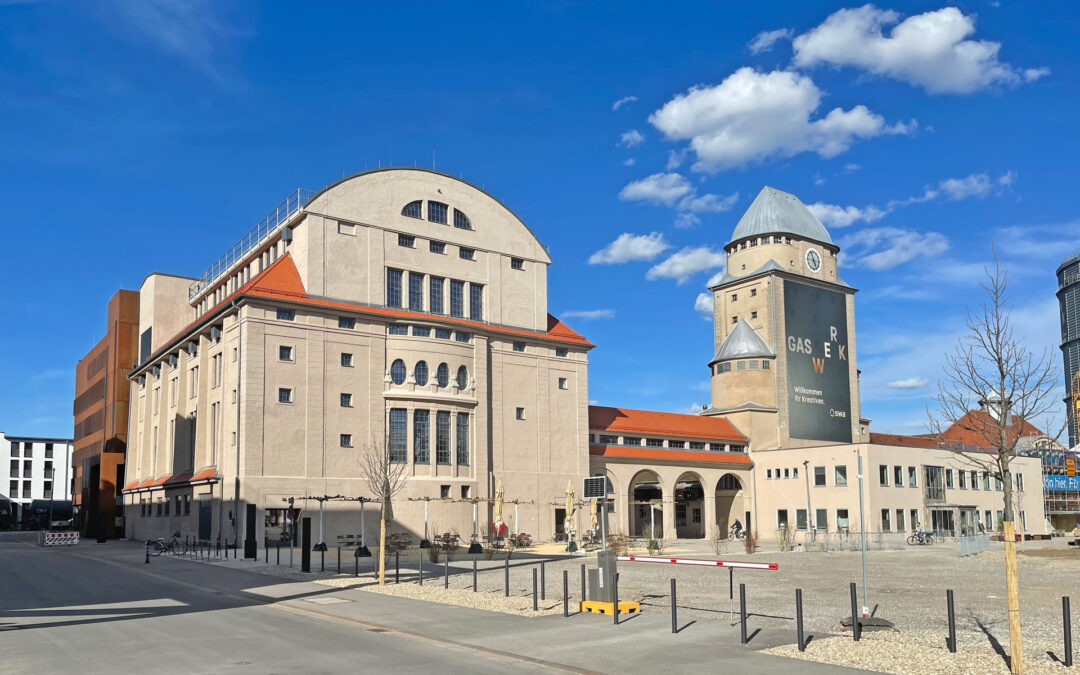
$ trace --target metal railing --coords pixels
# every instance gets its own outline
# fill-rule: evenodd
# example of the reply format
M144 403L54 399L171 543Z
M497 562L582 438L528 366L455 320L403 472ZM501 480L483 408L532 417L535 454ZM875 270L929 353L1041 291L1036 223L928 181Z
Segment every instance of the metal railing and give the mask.
M989 548L989 536L984 534L959 537L960 547L960 553L962 557L966 557L987 551Z
M266 240L286 223L308 203L314 194L313 191L299 188L288 196L272 211L224 254L207 268L189 287L189 302L215 282L249 251Z

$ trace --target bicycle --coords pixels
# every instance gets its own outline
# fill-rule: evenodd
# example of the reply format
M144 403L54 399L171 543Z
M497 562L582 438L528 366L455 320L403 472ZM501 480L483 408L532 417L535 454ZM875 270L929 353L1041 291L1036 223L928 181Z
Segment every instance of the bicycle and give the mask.
M732 526L729 531L729 540L737 540L741 541L746 539L746 531L743 529L738 529L734 526Z
M180 538L180 532L173 532L170 538L149 539L147 543L150 548L150 555L155 556L159 556L163 553L179 554L181 546Z
M908 537L907 541L908 545L931 545L934 543L932 533L928 532L917 531Z

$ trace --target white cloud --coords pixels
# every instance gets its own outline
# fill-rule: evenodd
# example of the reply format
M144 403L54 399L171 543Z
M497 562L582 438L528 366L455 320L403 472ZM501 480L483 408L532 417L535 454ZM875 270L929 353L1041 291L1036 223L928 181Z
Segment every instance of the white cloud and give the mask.
M740 193L736 192L725 197L719 197L714 194L708 193L700 195L691 195L683 198L679 203L679 209L683 211L688 211L694 213L701 213L706 212L715 213L729 211L738 200L739 194Z
M726 269L722 269L710 277L705 284L706 288L711 288L719 284L726 272Z
M569 318L578 318L584 320L588 320L607 319L614 318L615 314L615 310L611 309L598 309L594 310L572 310L563 312L560 318L566 319Z
M206 0L193 0L189 2L176 2L172 0L141 0L111 3L110 21L120 20L130 32L133 38L149 43L163 52L184 60L212 75L219 77L217 59L218 53L234 35L234 31L219 15L220 9L217 3Z
M987 174L973 174L963 178L952 178L944 180L939 184L942 190L949 199L956 201L975 196L982 197L989 193L993 186Z
M844 173L850 173L855 172L861 170L862 166L856 163L848 163L844 165Z
M702 314L704 319L709 320L713 320L714 304L713 294L710 292L701 292L696 298L694 304L694 310Z
M1048 74L1045 68L1035 68L1022 71L998 60L999 42L967 39L975 32L974 17L965 15L956 7L948 7L909 17L901 21L898 12L880 9L868 4L858 8L838 10L821 24L793 40L794 64L800 68L818 65L851 66L920 86L932 93L970 93L996 84L1013 85L1023 80L1032 81ZM882 30L893 25L888 36Z
M655 232L646 235L636 235L628 233L624 233L602 249L591 255L588 260L588 264L619 264L634 261L650 261L654 259L670 247L661 233Z
M620 191L619 198L625 201L644 201L649 203L673 206L675 202L685 196L694 192L694 188L690 184L683 176L677 173L657 173L640 180L631 182Z
M818 202L806 206L825 226L833 228L843 228L860 221L867 222L874 222L887 214L871 204L861 209L851 205L845 207Z
M700 224L701 221L699 217L693 213L689 212L679 212L676 216L674 224L676 228L685 229L695 227Z
M628 148L632 148L637 146L644 142L645 138L640 132L635 129L632 129L620 135L620 140L617 144L617 146Z
M816 173L814 179L814 184L819 186L826 183L826 178L822 177L820 173Z
M790 40L793 34L792 29L778 29L771 31L764 31L757 34L748 45L748 48L752 54L758 54L770 51L779 40Z
M633 166L636 164L636 160L633 157L625 159L622 164L625 166Z
M632 95L623 97L615 101L612 105L612 110L617 111L621 107L626 104L637 101L638 99L637 97Z
M886 125L883 118L860 105L846 111L836 107L822 117L810 119L821 103L822 93L809 77L788 71L757 72L747 66L734 72L718 85L694 87L670 100L649 117L649 121L670 140L687 140L698 158L693 170L711 172L734 168L774 157L788 157L804 152L814 152L826 158L841 154L855 142L885 134L910 134L911 125Z
M921 233L906 229L890 227L864 228L841 240L839 244L843 250L841 261L843 265L851 267L862 267L877 271L890 269L919 257L932 257L944 253L949 247L948 239L942 234L935 232Z
M929 383L929 379L918 377L909 377L909 378L888 382L885 386L895 389L919 389L927 387Z
M1080 220L1062 223L1015 226L998 228L992 237L1000 255L1021 260L1041 259L1057 263L1065 256L1080 248ZM1010 270L1011 275L1016 270Z
M674 279L680 285L686 282L691 277L701 272L724 267L726 263L726 254L722 251L717 251L705 246L684 248L649 269L645 277L650 280L665 279Z
M684 148L679 150L671 150L670 149L666 166L666 170L671 171L680 166L685 160L688 149Z

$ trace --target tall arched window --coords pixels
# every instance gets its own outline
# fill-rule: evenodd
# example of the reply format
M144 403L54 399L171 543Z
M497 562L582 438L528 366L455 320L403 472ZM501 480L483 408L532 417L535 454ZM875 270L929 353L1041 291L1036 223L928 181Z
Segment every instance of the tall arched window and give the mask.
M436 379L437 383L440 388L444 388L448 386L449 382L449 370L446 363L442 363L437 367Z
M404 216L418 219L422 218L422 200L416 200L405 205L400 213Z
M468 383L468 377L467 368L463 365L457 370L456 381L457 386L460 390L464 390Z
M454 211L454 227L461 229L469 230L473 229L469 218L462 212L455 208Z
M418 386L423 386L427 384L429 377L428 365L422 360L417 362L414 368L414 377L415 381Z
M391 379L394 384L399 385L404 383L407 373L406 366L403 360L397 359L392 363L390 371Z

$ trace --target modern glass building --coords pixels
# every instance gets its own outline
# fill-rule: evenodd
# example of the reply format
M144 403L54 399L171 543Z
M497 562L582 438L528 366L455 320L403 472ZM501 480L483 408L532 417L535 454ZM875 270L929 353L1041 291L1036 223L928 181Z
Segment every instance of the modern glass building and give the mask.
M1057 296L1059 300L1061 323L1061 347L1063 354L1065 382L1067 397L1067 404L1069 447L1075 447L1080 441L1077 425L1077 413L1073 400L1080 391L1080 334L1080 251L1076 251L1066 258L1057 270L1058 284Z

